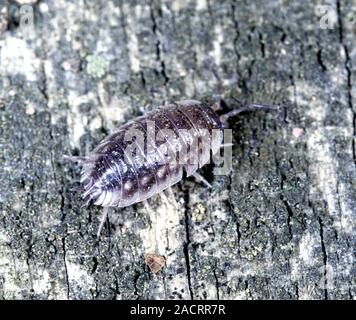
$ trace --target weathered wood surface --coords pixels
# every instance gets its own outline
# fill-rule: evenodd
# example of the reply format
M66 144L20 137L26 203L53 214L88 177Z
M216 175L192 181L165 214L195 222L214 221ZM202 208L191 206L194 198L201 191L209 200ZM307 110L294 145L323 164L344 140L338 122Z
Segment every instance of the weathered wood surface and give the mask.
M262 299L351 299L355 297L355 162L355 28L352 1L331 1L331 29L321 29L321 14L318 10L319 1L237 1L161 1L143 2L50 0L33 2L35 27L29 32L19 24L20 15L15 6L2 3L0 18L0 140L1 175L0 180L0 297L4 299ZM280 112L242 114L232 125L234 135L233 170L230 176L213 176L211 166L202 171L214 187L210 190L190 179L174 187L176 198L181 205L177 210L155 198L151 201L152 211L149 215L141 205L113 211L99 242L95 237L101 210L97 208L82 208L81 195L69 190L81 172L78 166L63 161L63 154L85 154L116 127L131 118L158 105L177 99L213 97L216 92L216 80L209 66L213 60L223 80L223 96L229 108L237 108L237 102L263 102L281 106ZM150 272L144 260L146 253L155 253L166 257L166 267L156 274Z

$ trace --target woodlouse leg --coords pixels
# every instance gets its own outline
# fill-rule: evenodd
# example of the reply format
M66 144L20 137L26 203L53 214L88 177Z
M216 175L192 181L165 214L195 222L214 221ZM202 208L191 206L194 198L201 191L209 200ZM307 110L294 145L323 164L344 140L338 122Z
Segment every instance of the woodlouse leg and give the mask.
M200 173L195 172L193 175L198 182L201 182L207 186L207 187L212 188L212 186L204 177L199 174Z
M92 199L89 197L88 197L84 199L85 202L84 203L80 208L80 209L87 208L89 205Z
M108 218L109 212L109 207L104 207L103 210L103 212L100 222L97 233L97 237L99 240L101 232L101 231L105 222Z
M168 196L168 198L172 200L173 205L176 210L178 209L178 204L172 189L170 186L169 188L165 189L164 192L167 191L168 193L169 198Z
M69 191L74 192L83 192L85 190L83 186L81 185L77 186L72 186L69 190Z
M151 211L152 213L152 209L149 204L147 200L145 200L144 199L143 204L145 208L147 213L150 214Z
M169 206L169 201L165 193L163 192L165 191L163 191L159 193L159 195L163 203L164 202L166 205L167 206Z
M149 216L150 221L149 226L150 224L150 230L149 230L151 242L155 244L155 251L158 251L158 239L159 237L157 233L158 228L157 225L158 218L157 213L158 215L157 210L152 210L152 209L149 204L148 200L143 200L145 201L142 201L148 216Z
M260 110L276 110L278 109L274 106L262 104L249 104L251 105L246 105L222 115L220 118L221 123L226 124L229 118L234 117L241 113L246 112Z
M87 160L88 162L88 157L84 156L75 156L63 155L63 157L66 161L67 160L81 164L86 162Z

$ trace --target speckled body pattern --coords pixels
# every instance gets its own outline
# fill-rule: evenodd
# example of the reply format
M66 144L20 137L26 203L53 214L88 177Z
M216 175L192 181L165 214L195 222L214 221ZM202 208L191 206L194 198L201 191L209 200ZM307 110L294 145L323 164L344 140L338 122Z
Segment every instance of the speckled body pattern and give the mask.
M197 141L214 129L222 129L222 125L217 114L207 105L198 101L190 100L185 100L161 107L142 116L134 119L119 128L100 143L88 157L84 164L81 181L85 190L83 198L88 201L94 201L95 205L106 207L112 206L119 207L125 207L147 199L182 180L184 169L188 177L200 167L207 163L208 158L190 159L182 162L178 157L178 151L183 149L190 150L193 146L193 141ZM129 131L141 133L144 140L143 148L137 148L135 156L127 157L125 151L129 145L126 135ZM153 123L153 130L156 136L162 138L155 140L152 148L148 148L150 142L147 134L148 130L148 123ZM214 153L219 149L220 145L212 143L209 148ZM175 138L165 132L165 128L174 133ZM196 143L198 149L202 144ZM202 150L200 149L198 155L202 155Z

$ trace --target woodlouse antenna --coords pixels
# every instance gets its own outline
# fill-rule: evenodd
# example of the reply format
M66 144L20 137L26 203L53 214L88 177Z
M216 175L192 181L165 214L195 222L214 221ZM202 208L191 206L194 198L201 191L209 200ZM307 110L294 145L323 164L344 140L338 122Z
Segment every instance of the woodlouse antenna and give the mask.
M277 110L279 109L275 106L268 105L264 104L248 104L250 105L245 105L237 109L235 109L231 111L220 116L220 120L223 125L226 125L229 119L238 115L241 113L246 112L261 110Z
M161 199L161 201L165 203L166 207L167 206L169 205L169 201L165 193L164 194L164 190L163 192L159 193L159 195Z

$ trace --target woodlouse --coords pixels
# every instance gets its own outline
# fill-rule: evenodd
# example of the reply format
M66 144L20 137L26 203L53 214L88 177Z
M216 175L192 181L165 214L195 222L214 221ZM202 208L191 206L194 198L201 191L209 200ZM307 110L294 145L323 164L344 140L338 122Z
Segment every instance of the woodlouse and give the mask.
M95 201L95 205L125 207L147 199L180 181L183 176L184 169L188 176L194 174L198 168L198 159L196 159L196 152L190 152L195 159L178 159L179 151L186 149L203 134L201 129L221 129L222 125L217 115L206 105L196 101L182 101L175 104L165 106L133 120L121 127L97 146L84 164L83 169L82 182L86 191L83 196ZM155 130L154 134L163 138L151 142L148 138L148 124L151 120ZM136 137L143 136L144 142L135 144L136 150L128 150L132 144L132 137ZM134 154L131 157L131 151L138 151ZM186 128L186 135L181 134ZM212 146L213 152L218 150ZM206 164L201 161L200 166ZM147 150L151 146L151 152Z
M234 116L244 111L270 108L269 106L252 104L232 111L219 117L217 113L205 103L193 100L184 100L164 106L132 120L107 137L87 157L77 157L83 166L81 181L84 188L83 198L87 203L92 202L96 205L106 208L104 212L104 220L107 214L107 207L125 207L145 200L159 193L180 181L184 170L187 176L193 175L199 180L208 183L205 179L198 174L197 169L208 163L211 150L214 155L221 146L221 135L216 139L212 138L212 131L217 130L221 132L230 116ZM207 137L209 142L208 150L202 142ZM153 132L153 138L149 136L148 132ZM103 220L99 228L99 233L104 221Z

